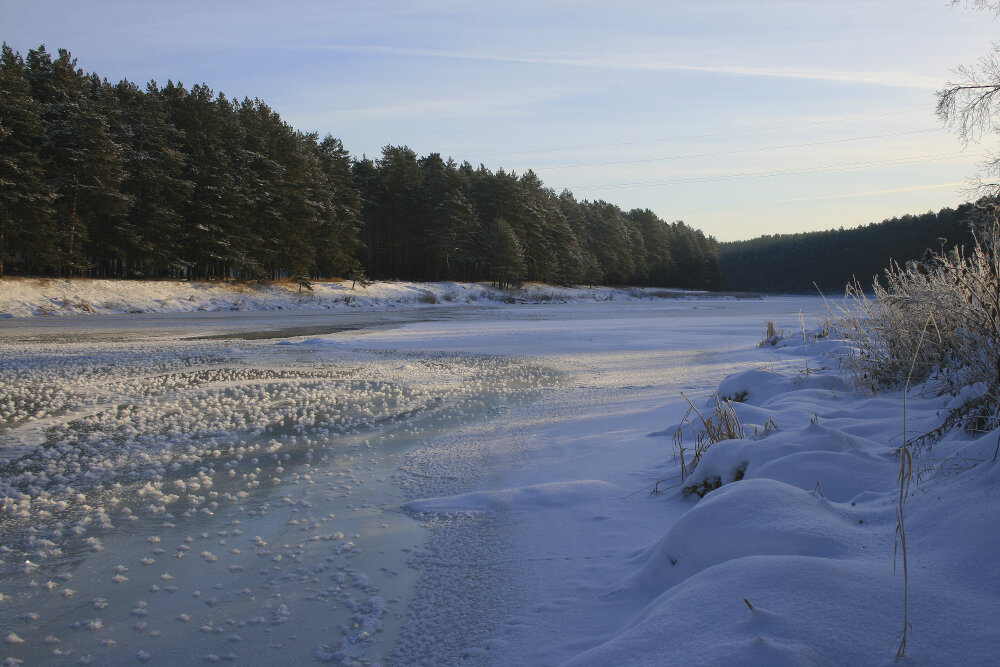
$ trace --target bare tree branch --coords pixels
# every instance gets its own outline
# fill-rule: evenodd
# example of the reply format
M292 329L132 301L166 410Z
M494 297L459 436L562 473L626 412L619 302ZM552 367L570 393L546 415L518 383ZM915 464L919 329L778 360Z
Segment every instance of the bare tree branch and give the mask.
M994 43L992 52L981 58L973 67L963 66L956 70L957 80L947 82L943 90L938 91L937 113L946 126L952 128L964 143L977 140L985 133L997 130L1000 117L1000 46Z
M980 10L990 11L997 15L1000 15L1000 0L970 0L951 0L950 4L953 6L962 5L975 9Z
M979 59L974 66L961 66L956 71L957 79L946 83L944 88L936 93L938 100L936 111L945 126L953 130L964 144L979 140L986 134L1000 131L1000 46L994 42L992 52ZM970 185L969 194L997 196L1000 192L1000 186L996 182L1000 174L1000 155L993 153L981 165L981 173ZM991 12L995 17L1000 16L1000 0L950 0L950 6L962 5L978 10Z

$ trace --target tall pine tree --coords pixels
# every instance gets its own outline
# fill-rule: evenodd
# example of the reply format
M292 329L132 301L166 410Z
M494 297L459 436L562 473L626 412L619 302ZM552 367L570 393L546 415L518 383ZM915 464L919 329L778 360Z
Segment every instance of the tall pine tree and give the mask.
M91 268L92 264L87 254L90 230L110 227L115 219L124 214L128 202L119 189L122 176L121 151L111 137L106 118L101 114L98 101L86 91L88 82L67 50L61 48L55 60L42 47L28 52L27 75L34 98L42 105L45 130L40 153L48 181L54 192L55 223L37 231L46 250L38 259L46 269L66 275L78 275Z
M359 251L359 219L361 208L361 198L353 177L350 156L339 139L328 135L321 141L309 147L314 152L323 188L319 200L321 209L313 231L313 244L316 252L314 274L320 276L347 276L361 267L355 254Z
M186 161L181 149L184 140L183 133L170 123L165 106L155 82L150 82L145 93L131 82L123 81L113 87L122 119L117 129L118 140L124 150L122 192L130 198L129 208L117 230L124 248L121 277L146 277L153 278L183 275L187 267L183 252L183 220L181 212L195 185L184 177Z
M23 59L4 42L0 59L0 278L4 275L5 266L16 260L26 272L32 270L31 260L38 254L35 246L40 231L50 225L53 215L52 201L54 197L45 180L45 175L38 153L45 133L42 119L43 107L32 97Z

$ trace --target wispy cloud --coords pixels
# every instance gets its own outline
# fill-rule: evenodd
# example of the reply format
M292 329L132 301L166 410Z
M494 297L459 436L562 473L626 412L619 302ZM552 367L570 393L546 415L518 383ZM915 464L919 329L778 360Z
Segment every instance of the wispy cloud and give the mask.
M555 87L541 87L533 85L521 88L507 86L489 94L439 96L430 91L410 91L405 95L387 96L368 90L360 91L354 96L345 96L342 89L312 89L309 94L309 111L298 116L299 120L306 119L314 121L341 122L359 120L384 121L398 119L416 119L433 120L467 118L491 118L501 115L506 118L530 115L535 107L558 98L571 89ZM325 102L316 106L316 101Z
M597 57L575 54L551 54L517 55L379 46L323 45L315 48L375 55L537 65L612 70L664 72L690 72L734 76L811 80L933 90L941 86L940 78L900 71L840 70L785 66L758 66L727 64L688 64L642 54L616 54Z
M970 184L966 181L953 182L898 188L867 191L863 192L846 193L782 199L754 202L754 206L801 202L823 200L852 198L883 195L936 189L966 187Z

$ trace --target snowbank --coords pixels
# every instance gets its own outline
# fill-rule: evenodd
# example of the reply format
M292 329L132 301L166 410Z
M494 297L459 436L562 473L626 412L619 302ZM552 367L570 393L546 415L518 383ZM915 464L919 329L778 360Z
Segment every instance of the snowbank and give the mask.
M899 448L904 427L901 394L866 399L844 382L833 358L812 352L838 346L830 341L810 351L808 373L801 341L784 341L778 357L803 361L796 372L750 370L731 375L719 385L718 396L731 401L749 437L714 443L682 486L722 484L699 500L676 489L665 503L691 503L658 541L643 552L623 581L603 594L605 601L625 601L634 615L612 635L569 660L572 665L651 664L886 664L892 659L903 629L905 580L897 535ZM914 476L904 507L909 593L906 659L911 664L997 664L1000 635L1000 568L994 555L999 551L1000 465L993 459L998 432L974 437L960 430L915 449ZM906 430L911 438L941 423L951 397L922 393L918 387L908 397ZM775 431L750 428L768 417L779 426ZM717 398L704 399L699 409L708 416Z
M366 286L354 285L350 281L314 282L311 290L301 289L293 282L280 282L256 285L212 282L66 279L24 279L7 277L0 280L0 317L23 317L53 315L65 315L283 310L322 310L352 308L382 309L405 305L411 306L557 302L564 301L628 301L661 297L682 297L701 293L662 289L561 287L533 284L517 290L501 290L484 283L454 283L374 282Z
M433 553L445 563L464 563L454 576L456 590L481 577L506 594L491 598L492 635L476 641L463 626L462 653L477 664L530 665L885 665L893 662L904 628L904 595L908 595L909 628L904 663L919 665L993 665L1000 655L1000 565L995 555L1000 547L1000 465L993 460L998 432L975 437L960 430L915 448L914 476L904 507L908 581L897 545L899 446L903 441L903 396L898 392L866 398L843 377L833 353L845 343L824 338L792 336L768 346L714 354L686 356L676 327L659 344L675 352L663 360L649 346L631 360L618 347L604 359L593 341L587 363L607 360L578 392L578 404L563 395L537 407L539 419L499 431L484 440L491 466L484 485L450 494L429 494L404 506L434 526L445 520L483 522L479 533L441 532L448 545L465 544L457 554L445 549ZM730 401L746 436L713 444L683 482L670 438L687 406L678 393L682 388L706 418L721 399ZM906 437L928 432L941 423L954 399L914 387L907 397ZM685 367L728 373L714 391L694 393L682 374ZM702 343L722 349L726 335L746 340L736 317L712 330L702 329ZM523 459L498 472L501 448L514 439ZM429 615L444 595L435 587L420 609ZM428 448L427 462L454 457L454 449ZM511 535L498 546L488 547L493 531ZM559 341L568 356L578 353L572 341ZM685 423L685 445L694 446L690 425ZM701 498L683 488L712 489ZM650 366L662 379L638 374ZM638 336L616 332L618 342ZM637 376L650 382L636 388Z

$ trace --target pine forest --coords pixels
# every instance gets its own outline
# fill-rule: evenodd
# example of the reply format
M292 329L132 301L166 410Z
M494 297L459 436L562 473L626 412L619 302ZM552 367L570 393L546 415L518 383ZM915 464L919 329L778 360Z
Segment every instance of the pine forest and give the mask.
M144 89L125 79L116 84L80 70L69 52L61 48L54 57L42 46L23 57L4 43L0 77L0 275L261 280L298 276L317 278L365 276L375 279L489 281L506 286L532 280L557 284L635 284L710 289L723 287L717 241L680 222L667 223L649 210L625 210L604 201L578 201L569 190L556 194L530 170L520 174L457 162L435 153L420 157L407 146L385 146L378 158L352 156L339 139L295 130L261 99L232 100L204 85L150 82Z
M728 288L769 293L787 293L816 294L818 289L828 295L844 294L845 285L856 284L866 291L870 290L874 281L884 278L886 270L904 266L909 262L919 262L932 253L945 254L958 247L972 248L975 244L973 232L983 215L982 206L989 200L982 200L979 206L969 203L919 215L906 215L856 228L764 236L744 241L721 243L720 248Z

